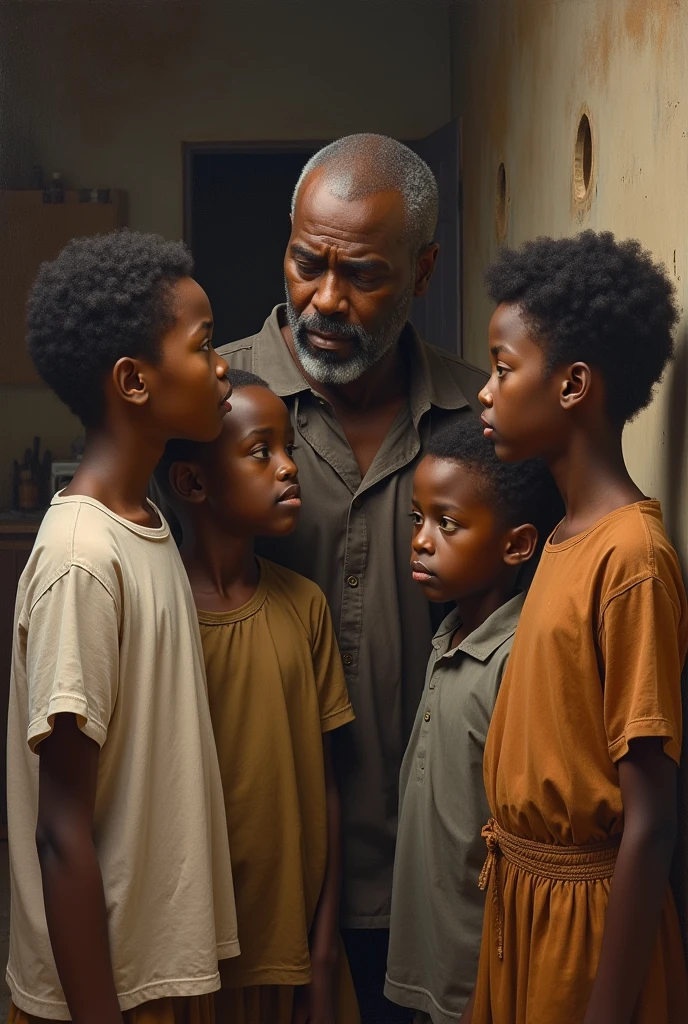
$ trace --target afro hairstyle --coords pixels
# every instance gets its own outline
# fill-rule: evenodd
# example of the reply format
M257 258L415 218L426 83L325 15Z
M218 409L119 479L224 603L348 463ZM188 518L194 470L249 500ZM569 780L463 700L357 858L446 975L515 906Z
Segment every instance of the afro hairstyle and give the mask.
M193 259L183 243L165 240L162 236L129 231L124 229L109 234L74 239L68 243L54 260L42 264L29 295L27 310L28 347L38 373L87 428L98 425L103 414L104 380L118 360L125 356L140 357L154 363L159 357L160 338L175 324L176 315L171 300L171 288L179 279L192 275Z
M154 477L164 494L169 498L174 498L169 481L170 469L175 462L197 462L213 442L201 442L184 439L171 439L167 443L162 456L154 472ZM268 383L262 378L251 372L229 367L226 378L232 387L233 392L249 387L261 387L270 390Z
M493 444L485 438L481 423L471 416L442 423L431 436L425 455L442 460L457 463L480 479L480 492L486 505L492 509L499 523L506 528L532 523L538 530L540 548L565 514L564 503L546 463L539 458L516 463L502 462L495 453Z
M604 379L607 414L612 422L622 425L650 403L653 391L673 353L673 330L679 317L674 288L666 272L636 240L616 241L611 232L595 233L589 229L575 237L556 239L541 236L515 250L503 248L486 273L487 290L495 303L518 304L528 328L546 351L548 368L581 360L598 369Z

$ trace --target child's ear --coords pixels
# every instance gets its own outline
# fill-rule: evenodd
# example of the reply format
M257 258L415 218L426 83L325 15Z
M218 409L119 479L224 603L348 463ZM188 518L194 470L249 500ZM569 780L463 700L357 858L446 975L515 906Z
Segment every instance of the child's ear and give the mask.
M183 500L192 503L200 503L205 500L206 495L203 478L199 466L193 463L179 461L172 464L169 473L169 479L170 485L175 494Z
M577 362L568 367L566 374L561 383L560 400L563 409L572 409L590 394L593 382L591 368L587 363Z
M511 528L508 532L506 539L506 544L503 557L506 564L511 566L518 567L532 558L537 547L538 539L538 529L532 524L524 524L520 526Z
M144 374L142 372L142 366L138 360L126 356L117 361L112 371L112 381L117 394L126 401L139 405L144 405L148 400L149 394Z

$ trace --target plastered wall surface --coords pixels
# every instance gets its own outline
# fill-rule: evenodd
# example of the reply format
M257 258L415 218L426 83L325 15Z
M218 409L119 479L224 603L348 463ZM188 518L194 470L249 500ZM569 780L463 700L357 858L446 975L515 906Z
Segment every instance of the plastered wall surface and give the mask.
M463 120L464 246L464 350L468 360L487 366L486 331L492 309L481 278L498 245L495 221L498 165L504 161L507 180L507 244L514 245L539 234L568 235L588 227L613 230L619 237L637 236L668 268L676 284L681 304L688 313L688 4L670 0L493 0L461 4L454 10L453 109ZM688 569L688 355L685 315L679 333L677 356L653 404L626 429L625 444L629 465L641 488L662 500L669 529ZM579 206L573 200L572 175L577 128L582 110L589 111L593 142L592 190L588 201Z
M182 141L325 140L354 131L377 131L402 138L422 137L449 119L451 98L449 12L445 5L374 0L230 0L139 0L93 0L89 3L10 1L0 5L0 183L26 187L29 167L39 161L46 174L58 169L70 187L119 187L129 191L129 226L180 238L182 231ZM9 504L11 459L20 455L36 429L65 457L81 425L43 388L7 388L0 390L0 508Z
M683 312L676 357L652 405L625 429L625 451L632 474L647 494L661 498L665 519L688 579L688 194L688 3L666 0L491 0L486 3L464 3L454 12L453 109L463 120L464 246L464 350L469 360L487 366L486 333L492 309L481 282L484 269L497 251L496 208L498 165L504 161L507 180L506 243L515 245L539 234L568 235L585 228L610 229L621 237L637 237L666 265L675 282ZM573 202L572 175L577 128L582 110L589 111L593 142L592 190L588 201L579 206ZM688 940L688 770L684 759L679 834L675 871L679 910ZM684 705L684 736L688 728L688 701Z

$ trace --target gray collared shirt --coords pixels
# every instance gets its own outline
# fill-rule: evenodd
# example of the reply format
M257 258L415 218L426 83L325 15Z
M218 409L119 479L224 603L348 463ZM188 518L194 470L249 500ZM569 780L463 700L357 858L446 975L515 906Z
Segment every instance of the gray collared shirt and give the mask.
M480 831L491 815L483 784L483 756L488 727L525 597L521 592L497 610L454 649L450 649L452 637L461 622L457 610L450 613L435 635L422 695L400 776L400 814L394 877L389 956L385 993L395 1002L428 1013L434 1024L452 1024L460 1018L476 979L483 920L484 894L478 888L478 879L485 856L485 844Z
M486 375L454 356L423 343L409 323L400 340L409 363L410 395L363 479L345 435L328 402L308 386L279 331L283 307L275 307L259 334L217 349L232 367L258 373L287 404L295 430L303 507L297 532L285 538L259 540L258 553L311 578L327 596L337 633L356 721L338 736L337 757L341 770L344 841L342 921L350 927L388 927L397 816L399 770L421 693L421 682L433 630L429 606L409 573L412 476L433 427L447 417L471 415L467 396L475 404Z

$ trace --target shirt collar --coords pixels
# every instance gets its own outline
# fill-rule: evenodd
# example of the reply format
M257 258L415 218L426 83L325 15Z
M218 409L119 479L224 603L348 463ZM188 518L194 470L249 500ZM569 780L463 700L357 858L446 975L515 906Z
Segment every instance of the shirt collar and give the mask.
M450 374L439 352L422 341L418 333L411 323L407 322L403 332L401 343L405 345L410 364L410 402L412 418L416 426L423 413L433 406L445 409L458 409L468 406L468 402ZM280 318L284 316L285 304L280 304L273 309L260 333L260 343L254 348L254 364L257 374L270 380L272 390L282 398L310 390L309 386L291 355L282 335L280 327Z
M461 620L458 609L453 610L441 624L435 636L438 657L453 656L457 650L466 653L484 663L507 640L514 635L526 595L521 591L490 615L483 623L463 640L456 648L449 650L452 635L461 624Z

